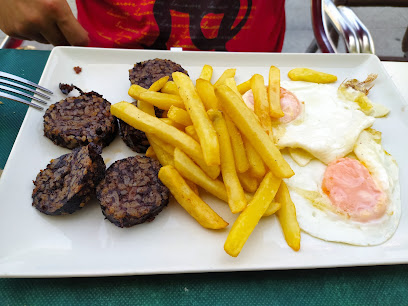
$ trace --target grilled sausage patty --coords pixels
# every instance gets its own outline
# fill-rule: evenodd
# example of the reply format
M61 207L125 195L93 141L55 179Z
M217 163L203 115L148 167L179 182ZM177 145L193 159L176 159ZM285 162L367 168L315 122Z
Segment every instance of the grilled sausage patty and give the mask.
M133 68L129 70L129 79L131 84L135 84L147 89L156 81L165 76L170 76L169 81L172 81L172 72L180 72L184 73L188 75L187 71L178 64L170 60L164 59L159 59L154 59L136 63Z
M158 178L158 173L161 166L159 162L148 157L142 156L135 156L120 160L114 163L107 169L105 177L98 186L96 193L102 209L103 213L108 220L119 227L130 227L134 225L153 220L156 215L168 204L170 193L168 189Z
M34 189L32 195L33 200L32 205L41 212L50 215L59 215L70 214L82 208L90 199L95 193L96 186L104 176L106 168L103 160L100 154L101 150L100 146L92 143L75 149L70 153L63 155L58 158L54 159L47 165L46 169L40 171L34 182Z
M100 95L94 92L84 93L77 97L69 97L50 106L45 113L44 118L44 135L54 142L57 145L71 149L81 146L86 145L91 142L95 143L104 147L108 145L115 137L117 130L117 123L116 119L110 112L110 108L111 104Z

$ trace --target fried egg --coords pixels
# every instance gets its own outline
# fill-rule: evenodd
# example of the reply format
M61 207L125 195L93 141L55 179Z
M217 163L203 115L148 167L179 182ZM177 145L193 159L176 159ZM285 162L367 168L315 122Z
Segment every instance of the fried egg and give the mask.
M400 190L397 164L393 158L385 152L381 145L381 133L370 128L375 120L373 112L363 112L360 106L343 95L338 95L338 89L335 85L300 82L282 81L281 86L281 106L285 116L274 120L274 140L295 173L291 178L285 180L289 188L292 200L296 207L298 223L303 231L323 240L363 246L378 245L388 240L394 233L398 225L401 213ZM248 107L253 108L253 94L249 91L243 97Z
M391 155L387 154L372 134L364 130L359 136L353 148L353 153L346 157L336 159L327 165L316 159L311 160L304 168L300 166L287 154L283 155L295 172L294 176L285 180L289 188L292 200L296 207L298 221L302 230L313 236L324 240L362 246L377 245L383 243L389 239L397 229L401 214L400 190L397 164Z
M279 148L300 148L306 151L324 163L327 164L336 159L345 156L351 152L356 141L361 132L372 125L375 119L352 107L337 96L337 89L334 85L299 82L293 82L283 81L281 86L294 93L299 101L301 101L302 110L295 119L288 122L281 122L274 128L274 135L276 143Z

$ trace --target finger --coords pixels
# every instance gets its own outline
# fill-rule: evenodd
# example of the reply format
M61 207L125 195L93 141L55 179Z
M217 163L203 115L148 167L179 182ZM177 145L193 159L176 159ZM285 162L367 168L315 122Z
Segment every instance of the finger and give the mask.
M36 34L31 35L31 39L28 40L33 40L43 44L49 44L49 43L40 33L36 33Z
M21 40L30 41L36 41L41 43L48 44L49 42L39 33L35 31L26 32L28 31L25 32L17 35L10 35L12 38ZM33 30L32 28L31 30Z
M16 35L9 35L11 38L21 40L32 40L32 38L26 37L28 36ZM7 32L6 34L8 35Z
M48 40L45 39L44 36L43 36L39 33L32 33L29 35L30 36L23 39L24 40L34 41L44 44L49 44Z
M57 21L58 26L60 30L63 34L70 45L77 46L87 46L89 43L89 39L87 31L82 27L72 14L65 18Z
M36 41L40 43L46 44L50 44L49 43L41 34L37 33L31 33L31 34L24 36L20 35L16 35L12 36L12 38L21 40L30 41Z
M65 46L70 45L56 24L53 24L46 27L46 30L43 30L40 34L50 43L55 46Z

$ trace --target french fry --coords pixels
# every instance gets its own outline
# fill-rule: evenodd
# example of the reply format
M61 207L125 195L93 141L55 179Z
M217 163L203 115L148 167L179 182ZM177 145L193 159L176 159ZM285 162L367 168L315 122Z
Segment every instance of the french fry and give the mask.
M251 89L251 79L248 80L238 85L237 86L238 90L242 96L246 92Z
M219 165L213 166L208 166L203 159L193 159L206 174L212 179L217 179L220 174L221 170Z
M225 79L229 78L233 78L235 76L236 70L235 68L229 68L231 69L226 69L216 82L214 85L214 87L216 87L224 84L225 83Z
M171 155L165 151L160 145L153 141L160 138L156 137L152 137L152 134L146 133L146 137L147 137L152 149L154 152L157 158L162 165L168 165L168 164L172 165L174 164L172 155L173 155L172 151L170 150ZM138 100L137 104L139 110L151 116L155 116L155 111L153 105L150 104L146 102ZM146 155L147 157L147 153L146 151Z
M238 89L234 78L228 78L226 79L225 80L225 85L232 89L238 96L242 96L241 95Z
M166 93L175 95L179 95L179 93L176 84L172 81L168 81L161 89L162 94L163 93Z
M156 92L160 91L167 82L169 78L169 76L165 76L156 81L149 87L149 91L153 91Z
M174 166L174 157L173 159L174 151L174 147L164 142L160 139L150 134L146 134L146 136L151 146L150 146L146 152L146 156L151 157L153 156L158 159L161 165L164 166L169 165ZM198 187L192 182L186 179L185 181L196 194L199 194ZM140 100L138 104L142 104L141 108L151 112L152 105L151 105L146 102L140 102Z
M154 141L154 140L159 138L156 137L152 137L152 135L146 132L146 136L148 140L150 145L149 150L151 147L156 157L163 166L166 165L174 165L173 157L172 154L167 153L160 145ZM138 100L140 101L137 102L139 110L151 116L155 116L155 111L153 105L150 104L146 102ZM147 153L146 151L146 156L148 156ZM172 152L171 150L170 153Z
M187 112L184 109L176 107L177 106L172 105L168 111L167 116L169 118L175 122L176 122L185 126L188 126L193 124L190 117Z
M214 86L207 80L201 79L197 79L196 82L196 86L197 92L201 99L204 105L206 110L213 109L219 109L218 99L215 95L214 90Z
M268 168L272 171L275 176L283 178L291 177L294 173L278 149L263 129L253 113L231 89L224 85L221 85L215 89L216 96L218 97L223 106L223 110L228 114L240 131L242 135L246 137L264 161Z
M146 89L138 85L134 84L129 88L128 94L133 98L137 100L139 100L140 96L140 94L149 91L156 92L162 89L162 88L167 82L169 78L168 76L165 76L161 78L153 83L149 88L150 89Z
M170 154L164 149L159 145L161 144L154 142L159 138L152 138L151 135L147 135L149 142L155 153L157 158L162 166L170 165L174 166L174 159L172 154Z
M258 74L254 74L251 79L251 87L254 97L254 112L258 117L260 121L261 125L268 135L271 135L272 131L272 126L270 114L269 115L270 110L267 92L264 82L264 77Z
M128 91L129 96L137 100L139 99L139 95L144 92L147 92L148 90L138 85L134 84L135 85L131 85Z
M193 182L218 198L228 203L228 196L224 185L221 181L216 179L212 179L198 166L183 152L179 148L175 148L174 153L174 163L175 167L183 177Z
M151 141L155 142L153 143L158 146L168 154L171 156L173 156L175 147L172 145L167 143L161 139L157 137L153 134L148 134L149 142Z
M204 65L200 74L200 76L199 78L209 81L211 81L212 76L213 72L213 70L212 66L208 65Z
M269 100L269 113L271 117L275 118L279 118L284 116L284 114L281 108L280 101L280 71L277 67L273 66L271 66L269 72L268 96Z
M229 233L223 248L229 255L234 257L238 256L243 247L250 235L269 206L275 196L281 182L281 179L277 178L269 171L265 176L260 185L252 200L238 217L234 223Z
M267 209L263 215L265 217L270 216L274 214L281 208L281 204L278 202L276 202L272 201Z
M156 142L159 139L151 136L153 135L147 135L148 138L151 145L152 146L148 148L154 148L158 152L156 156L162 166L166 166L169 165L173 166L175 165L173 156L173 152L169 153L162 147L161 146L162 141ZM199 192L197 185L191 181L187 179L184 180L193 191L195 193L196 193L198 196Z
M276 213L280 223L287 243L293 250L298 251L300 248L300 230L298 222L296 216L296 209L290 197L289 191L285 183L282 182L278 191L275 198L277 202L281 203L281 207Z
M246 197L237 175L235 167L235 163L230 140L226 124L221 112L216 110L208 110L209 116L212 120L218 136L220 145L221 161L221 171L228 197L228 204L232 213L237 213L243 210L247 204Z
M154 158L158 159L157 158L156 154L152 146L149 146L147 150L146 151L145 155L148 157Z
M184 132L185 126L176 122L169 118L160 118L161 121L171 126L175 127L180 130Z
M176 147L178 147L188 154L194 160L203 160L203 156L200 144L198 143L192 138L176 128L168 125L160 120L160 119L146 113L130 103L126 102L119 102L112 105L111 110L112 115L113 115L129 124L135 128L147 133L151 133Z
M185 127L185 132L199 143L199 139L195 129L193 125L192 125Z
M149 115L155 117L155 111L154 106L147 102L142 101L138 100L140 101L137 101L137 106L140 110Z
M266 172L264 162L261 157L257 152L249 141L246 137L243 137L243 140L250 167L249 168L249 174L256 178L263 178Z
M159 161L162 166L170 165L174 167L174 157L173 159L174 152L174 148L171 144L166 143L159 138L151 134L147 133L146 132L146 136L151 146L147 150L152 149L155 156ZM138 105L139 109L150 115L155 115L155 111L153 105L143 101L138 100ZM199 191L197 187L192 181L186 180L186 182L194 192L198 195ZM148 156L147 151L145 156ZM159 119L163 121L163 119Z
M312 69L306 68L296 68L289 71L288 76L291 80L296 81L302 81L318 83L332 83L337 81L337 77L334 75L329 74L317 71Z
M238 177L243 188L246 192L248 192L252 193L256 191L259 185L259 183L257 179L247 173L237 173Z
M188 185L176 169L172 166L168 165L161 168L159 172L159 178L170 191L178 203L201 225L206 228L213 229L221 229L227 227L228 223L225 221L200 198Z
M227 126L228 132L230 136L232 148L234 154L234 158L237 172L242 173L246 172L250 166L246 153L243 140L241 135L235 125L229 117L229 116L225 115L224 117Z
M173 105L183 109L185 109L185 106L183 101L180 97L180 96L164 93L151 91L144 91L146 92L141 92L137 95L137 99L145 101L161 109L166 110L167 110Z
M203 104L190 78L182 72L175 72L171 75L179 90L180 95L190 116L199 138L205 162L210 166L216 165L220 165L220 152L218 139L214 128L206 112Z
M191 181L186 179L184 179L186 183L191 189L195 194L199 195L199 190L197 185Z
M204 160L195 159L195 161L206 174L212 179L216 179L220 174L220 166L208 166L205 162ZM195 140L199 142L198 136L195 130L194 126L190 125L192 126L188 126L185 128L185 132Z

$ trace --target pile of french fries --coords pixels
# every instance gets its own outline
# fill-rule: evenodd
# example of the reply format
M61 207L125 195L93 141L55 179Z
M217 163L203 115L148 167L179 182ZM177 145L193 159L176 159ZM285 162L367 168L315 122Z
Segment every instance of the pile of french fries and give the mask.
M226 69L214 84L211 81L214 68L205 64L200 75L195 83L185 74L178 72L172 74L173 82L167 77L159 79L148 89L133 84L128 91L129 95L138 101L137 107L128 102L120 102L111 106L112 114L145 133L151 145L145 155L158 159L162 165L159 175L160 180L167 186L178 203L203 227L211 229L224 229L229 224L199 197L199 187L228 204L232 213L239 215L230 230L224 246L225 251L232 256L237 257L248 238L262 217L275 214L278 218L288 245L296 252L300 247L300 231L296 216L295 206L291 200L287 186L282 179L291 177L294 173L273 141L272 121L284 115L280 107L280 70L274 66L270 67L268 84L266 88L262 75L256 74L244 83L237 85L235 81L236 69ZM247 107L241 95L251 88L254 95L254 112ZM155 117L154 106L164 110L164 118Z

